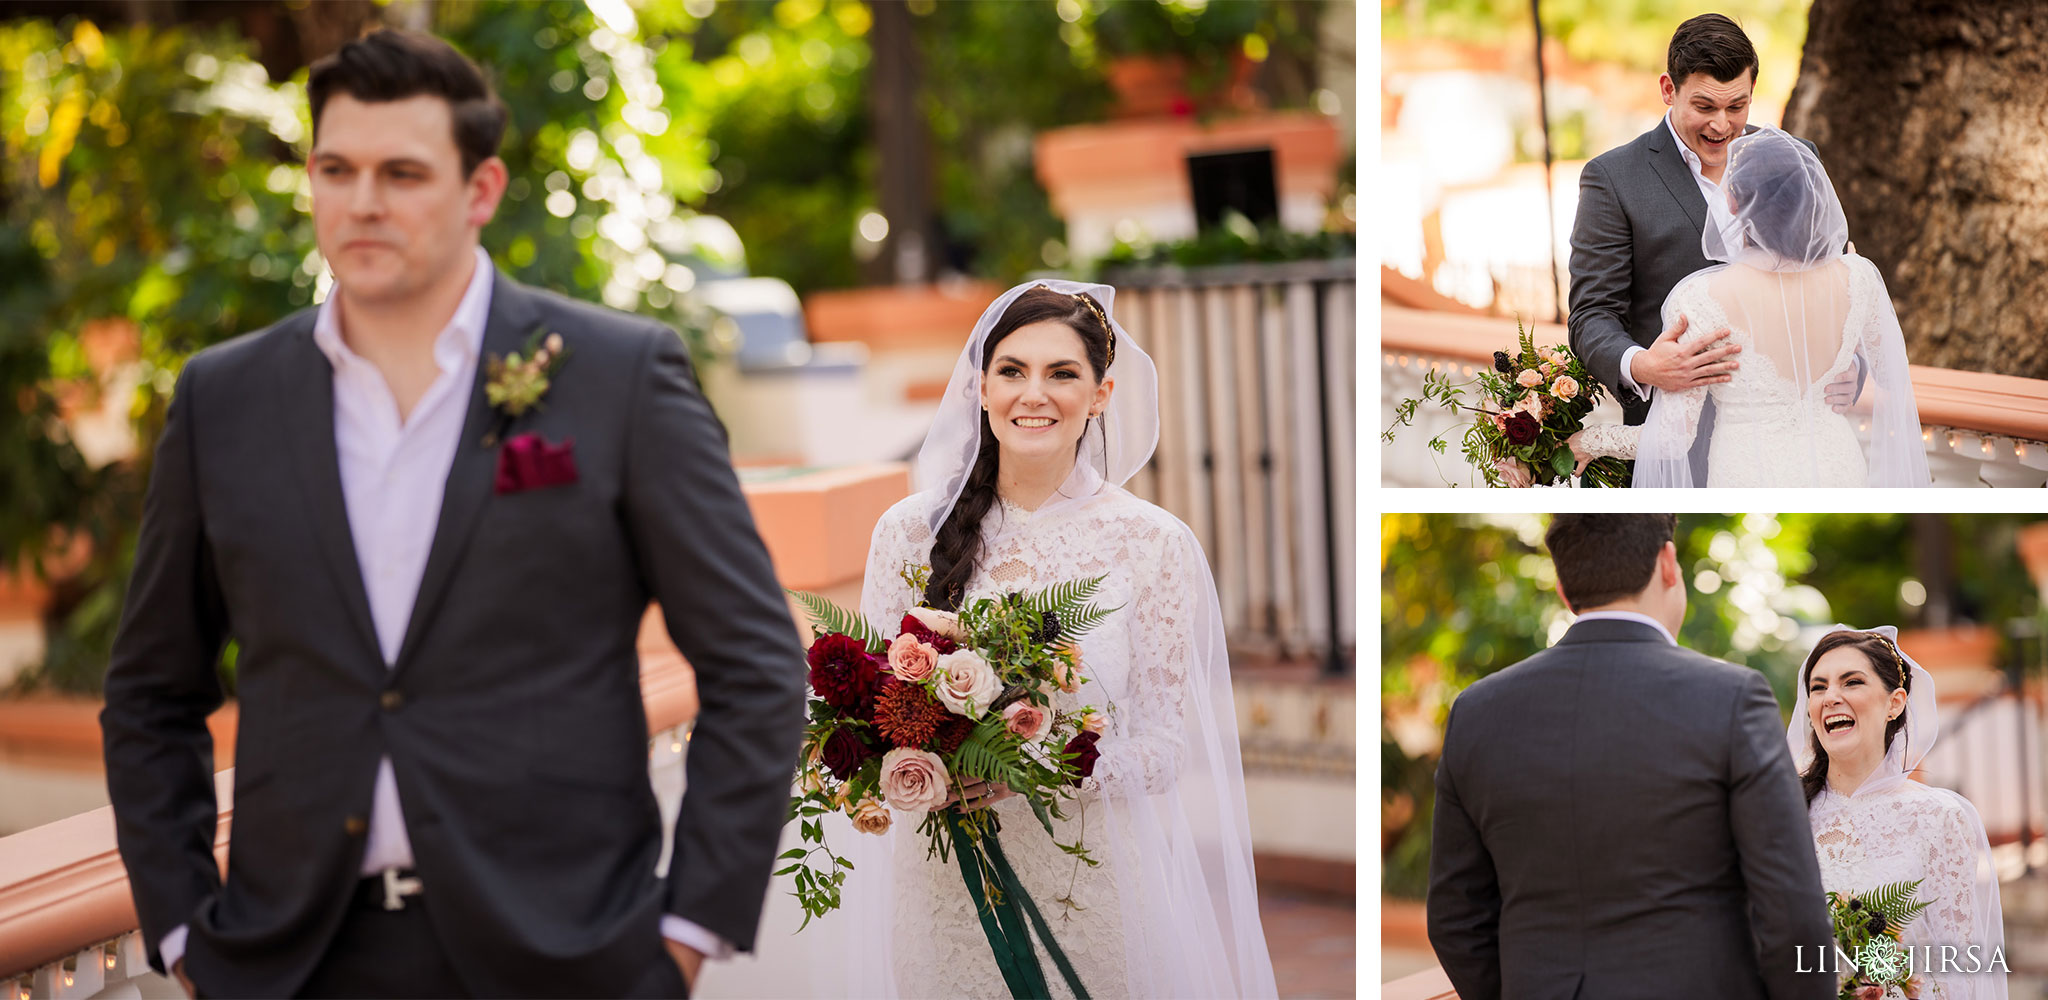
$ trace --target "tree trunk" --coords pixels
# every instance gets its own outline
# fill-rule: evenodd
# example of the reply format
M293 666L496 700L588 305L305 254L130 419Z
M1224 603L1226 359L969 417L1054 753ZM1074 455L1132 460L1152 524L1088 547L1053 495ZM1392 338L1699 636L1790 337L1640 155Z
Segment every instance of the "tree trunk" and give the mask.
M912 14L904 0L879 0L872 5L870 110L875 124L880 211L890 226L881 253L865 270L869 282L908 284L926 282L933 272L934 259L941 249L936 237L930 143L920 102L922 61Z
M1959 0L1925 5L1908 0L1813 0L1799 77L1787 104L1785 128L1814 142L1843 202L1852 242L1884 273L1914 364L2048 378L2048 338L2041 334L2042 303L2048 302L2048 97L2040 85L2048 66L2048 6L1985 0Z

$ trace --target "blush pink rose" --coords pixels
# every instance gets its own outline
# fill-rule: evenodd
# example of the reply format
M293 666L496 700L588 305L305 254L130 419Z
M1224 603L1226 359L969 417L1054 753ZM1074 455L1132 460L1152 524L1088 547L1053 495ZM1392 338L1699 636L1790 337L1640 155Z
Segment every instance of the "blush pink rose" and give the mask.
M886 659L893 675L904 682L915 683L929 679L937 665L939 654L933 647L921 641L913 635L906 633L897 637L890 645Z
M1526 369L1518 375L1516 381L1518 385L1527 388L1533 388L1543 383L1545 377L1535 369Z
M1580 387L1576 380L1567 375L1558 377L1553 385L1553 390L1559 399L1569 400L1579 395Z
M972 650L962 650L940 656L935 674L937 699L952 713L979 720L1003 689L1000 680L986 661Z
M880 791L891 806L909 812L926 812L946 802L948 775L941 758L930 752L906 748L896 748L883 758L880 775Z
M1005 708L1002 713L1008 731L1027 741L1043 738L1051 727L1051 715L1045 708L1025 702L1016 702Z

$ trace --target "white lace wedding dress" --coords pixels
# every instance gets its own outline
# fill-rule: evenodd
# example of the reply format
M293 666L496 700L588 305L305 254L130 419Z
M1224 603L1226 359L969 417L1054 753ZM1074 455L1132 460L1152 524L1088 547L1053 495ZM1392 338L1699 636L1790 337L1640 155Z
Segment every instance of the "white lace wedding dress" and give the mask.
M1978 924L1985 908L1996 913L1995 882L1980 867L1979 845L1985 836L1973 809L1956 793L1900 779L1847 797L1823 790L1809 809L1824 890L1845 894L1862 894L1884 884L1922 880L1914 898L1932 904L1902 930L1900 943L1912 950L1915 974L1922 980L1921 1000L1985 1000L2005 997L2004 975L1994 972L1941 971L1942 947L1951 947L1956 970L1985 969L1998 942L1983 940L1990 934Z
M1061 712L1092 704L1107 717L1098 764L1055 829L1061 842L1083 841L1101 865L1091 868L1057 848L1020 797L998 802L1002 848L1089 992L1095 997L1271 994L1264 940L1219 942L1212 910L1223 903L1201 891L1199 870L1188 892L1193 850L1179 816L1183 796L1201 794L1183 774L1193 756L1186 736L1207 668L1197 638L1213 586L1192 532L1171 515L1117 487L1099 493L1037 514L999 500L984 520L982 553L968 588L969 598L1104 576L1097 604L1122 608L1080 642L1086 684L1076 693L1054 695ZM891 946L896 993L906 997L1008 997L956 861L927 858L927 839L915 832L919 815L898 814L893 832ZM886 512L873 535L862 605L864 616L889 635L921 597L899 578L903 567L927 565L932 539L928 516L940 497L921 492ZM1040 965L1055 998L1071 995L1040 942ZM1237 986L1231 963L1255 944L1254 972ZM1238 816L1243 810L1241 783L1236 786Z
M1689 322L1678 342L1689 345L1721 329L1730 329L1739 367L1725 383L1660 396L1644 426L1600 425L1589 428L1581 444L1592 454L1637 459L1641 437L1653 434L1676 443L1680 455L1692 444L1707 397L1715 402L1705 485L1712 487L1854 487L1868 484L1869 467L1857 424L1868 414L1836 413L1824 398L1828 383L1858 376L1857 358L1882 359L1889 354L1882 342L1889 305L1884 284L1871 263L1859 257L1842 257L1832 264L1802 272L1772 273L1740 266L1711 268L1689 276L1674 289L1666 306L1666 322L1681 314ZM1797 330L1779 318L1793 315Z

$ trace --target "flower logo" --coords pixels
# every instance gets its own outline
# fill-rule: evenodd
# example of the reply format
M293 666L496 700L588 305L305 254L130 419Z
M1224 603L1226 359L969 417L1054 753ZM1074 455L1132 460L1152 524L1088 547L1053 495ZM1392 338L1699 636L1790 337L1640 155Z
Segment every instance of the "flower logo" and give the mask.
M1873 978L1886 981L1892 980L1905 971L1904 960L1895 942L1885 937L1879 937L1872 940L1859 950L1855 959L1858 966Z

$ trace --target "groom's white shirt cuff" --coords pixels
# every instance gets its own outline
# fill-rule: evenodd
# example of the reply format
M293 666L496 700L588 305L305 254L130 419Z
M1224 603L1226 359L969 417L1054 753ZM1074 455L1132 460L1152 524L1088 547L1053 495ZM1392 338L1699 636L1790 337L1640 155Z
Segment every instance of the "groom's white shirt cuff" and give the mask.
M1633 345L1625 350L1621 360L1620 371L1621 385L1640 399L1646 400L1650 399L1650 391L1639 386L1632 377L1630 366L1635 355L1647 350L1639 345Z
M1590 612L1577 616L1574 623L1593 620L1617 620L1634 622L1652 626L1669 644L1676 645L1676 640L1664 624L1646 615L1635 612L1615 610Z
M725 960L734 956L735 950L731 943L697 924L675 915L667 914L662 916L661 931L663 937L693 949L704 955L707 960Z
M664 937L698 951L709 960L729 960L736 951L731 943L700 926L681 917L665 914L662 919L661 932ZM184 954L190 925L180 924L165 935L158 947L166 970L173 970Z
M167 933L158 946L166 971L173 971L185 952L189 928L189 924L180 924Z

